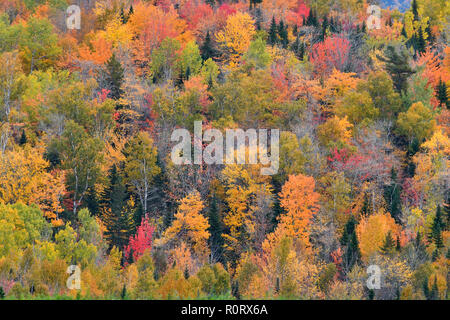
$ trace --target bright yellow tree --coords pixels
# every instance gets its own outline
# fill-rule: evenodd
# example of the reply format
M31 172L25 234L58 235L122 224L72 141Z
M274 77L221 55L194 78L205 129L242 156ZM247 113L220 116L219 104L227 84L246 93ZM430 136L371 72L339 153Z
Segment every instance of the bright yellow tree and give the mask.
M237 12L227 18L225 29L216 33L216 39L223 51L225 60L229 62L231 68L236 65L241 55L246 52L250 45L250 43L255 32L254 20L247 13Z

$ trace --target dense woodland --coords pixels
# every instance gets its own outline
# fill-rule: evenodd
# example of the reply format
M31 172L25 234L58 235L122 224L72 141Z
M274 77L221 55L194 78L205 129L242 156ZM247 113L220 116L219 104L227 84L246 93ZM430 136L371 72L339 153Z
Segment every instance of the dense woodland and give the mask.
M0 299L442 299L449 299L449 248L450 62L449 31L450 1L441 0L414 0L403 10L382 6L379 30L367 25L369 0L71 0L0 0ZM260 175L261 164L174 165L171 160L171 132L178 127L193 130L193 122L201 120L205 128L275 128L280 130L280 163L277 175ZM81 29L69 29L66 8L73 3L81 8ZM367 289L368 265L378 265L382 272L380 289ZM66 288L69 265L81 267L81 290Z

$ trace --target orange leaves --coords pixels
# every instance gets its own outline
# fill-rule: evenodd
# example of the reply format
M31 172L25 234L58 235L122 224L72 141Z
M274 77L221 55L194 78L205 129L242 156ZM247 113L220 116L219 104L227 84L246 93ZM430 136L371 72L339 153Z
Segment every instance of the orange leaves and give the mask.
M319 202L320 194L314 191L315 185L315 179L311 177L300 174L298 175L290 175L288 180L284 185L280 194L280 204L287 212L279 216L279 222L276 230L271 234L269 234L263 246L264 250L268 250L284 237L289 237L298 240L298 244L306 250L310 247L309 237L310 231L310 223L312 218L317 212L319 208Z
M281 215L279 221L279 227L283 227L287 230L287 234L292 237L301 239L304 244L309 245L309 224L314 214L316 214L319 208L319 204L318 204L320 195L314 191L315 185L314 178L300 174L298 175L291 175L288 180L284 185L280 194L280 202L282 207L287 211L286 214Z
M184 44L193 39L192 34L187 29L187 25L185 21L180 19L176 11L171 7L166 11L156 6L147 4L143 2L136 3L135 13L130 17L129 24L132 32L135 36L133 43L133 52L138 63L143 67L149 64L151 54L155 48L157 48L164 39L168 37L177 39Z
M99 37L91 42L90 46L82 45L79 50L79 58L85 61L90 61L100 65L105 63L112 55L112 46L110 42L101 37Z

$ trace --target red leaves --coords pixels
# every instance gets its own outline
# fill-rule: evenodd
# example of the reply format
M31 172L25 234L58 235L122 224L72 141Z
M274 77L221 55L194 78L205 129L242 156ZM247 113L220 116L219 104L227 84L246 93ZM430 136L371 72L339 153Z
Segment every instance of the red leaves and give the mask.
M305 4L303 0L299 0L298 2L298 6L295 10L289 11L289 12L286 17L287 22L290 24L297 24L297 26L302 26L308 17L310 13L310 8Z
M127 261L132 257L133 261L137 261L144 253L147 249L151 250L154 230L155 232L155 227L149 223L148 217L143 217L141 224L137 229L136 234L130 238L129 244L125 247L124 254Z
M315 72L322 77L327 75L331 73L333 69L337 69L343 71L344 67L348 61L349 55L350 43L347 39L337 36L326 38L324 42L318 43L313 46L310 54L310 58L315 67Z

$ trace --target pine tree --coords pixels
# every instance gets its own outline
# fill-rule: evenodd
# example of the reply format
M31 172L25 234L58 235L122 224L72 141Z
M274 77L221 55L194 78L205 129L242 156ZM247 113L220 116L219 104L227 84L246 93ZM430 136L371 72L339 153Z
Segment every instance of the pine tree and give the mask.
M125 16L123 6L120 11L120 17L122 24L126 24L127 22L127 17Z
M200 49L201 53L201 56L204 61L210 58L214 58L216 56L215 51L212 44L210 35L209 31L208 31L205 37L205 39Z
M436 96L440 103L440 104L441 107L446 106L448 109L450 105L450 100L448 97L447 87L445 82L442 81L442 79L440 79L438 85L436 89Z
M19 141L19 145L23 146L24 145L27 143L27 139L26 135L25 130L22 130L22 133Z
M4 299L5 297L5 293L3 287L0 286L0 299Z
M187 265L184 270L184 277L186 280L189 279L190 275L189 276L189 271L187 267Z
M439 300L439 292L437 284L437 277L435 276L432 288L431 289L429 296L429 300Z
M223 244L223 237L222 239L223 228L218 207L217 204L217 200L215 195L213 195L210 202L209 211L209 222L210 226L209 230L210 234L210 242L211 252L214 252L220 260L223 258L223 250L222 252Z
M384 197L386 202L388 206L388 210L396 222L396 223L401 224L401 214L402 216L401 207L401 200L400 196L401 192L401 186L397 182L397 175L396 170L392 166L391 173L391 184L384 187Z
M419 17L418 8L417 0L412 0L411 6L411 10L412 12L414 17L414 21L419 21Z
M276 20L275 22L275 17L273 16L269 31L268 43L273 46L278 43L277 27Z
M361 210L361 215L366 216L366 215L370 215L372 213L372 209L370 205L368 195L366 194L364 194L364 198L363 203Z
M395 248L395 242L392 236L392 235L391 231L388 231L388 232L383 243L383 244L380 249L381 253L385 255L388 255L393 253Z
M102 204L105 209L102 218L107 229L104 234L110 245L110 247L115 246L121 250L127 245L128 240L134 229L133 213L130 210L127 205L127 201L128 195L126 191L126 186L121 175L118 171L116 165L113 165L109 174L109 184L102 195Z
M287 48L288 43L288 39L287 26L285 26L283 20L280 20L280 22L278 26L278 33L280 41L281 44L283 48Z
M322 24L321 39L321 41L324 41L327 33L327 29L329 28L329 25L327 16L324 16Z
M120 63L116 58L115 54L112 54L111 58L107 61L106 66L105 75L105 79L107 87L110 91L109 95L112 99L116 100L120 99L123 93L122 87L124 75L124 71Z
M121 293L121 299L123 300L125 299L127 294L126 286L124 283Z
M297 37L298 33L298 28L297 24L294 24L292 32L293 36Z
M428 36L427 38L428 44L429 46L433 46L436 40L436 39L431 29L431 25L429 21L428 22L427 26L425 30L425 31Z
M359 248L359 244L356 233L356 226L357 222L352 215L347 222L344 228L344 232L342 236L340 241L343 246L346 246L343 257L343 261L347 271L350 271L356 263L359 263L361 258L361 253Z
M428 279L425 279L423 282L422 287L424 295L427 300L430 300L430 294L428 284Z
M438 205L435 217L434 218L431 230L429 237L434 244L436 245L436 249L438 250L444 247L442 233L445 227L445 225L442 219L441 209L440 205Z
M134 9L132 4L131 3L128 14L128 20L134 13Z
M426 48L426 44L423 33L422 28L419 28L418 33L418 35L416 41L416 52L420 54L425 52Z
M396 251L400 252L401 250L401 245L399 236L397 236L396 241Z
M400 55L393 46L388 46L385 52L386 57L377 56L380 60L386 63L386 70L390 75L394 83L394 86L397 92L406 92L407 88L407 83L408 79L411 75L415 73L409 64L408 58L408 54L405 50L401 50Z

